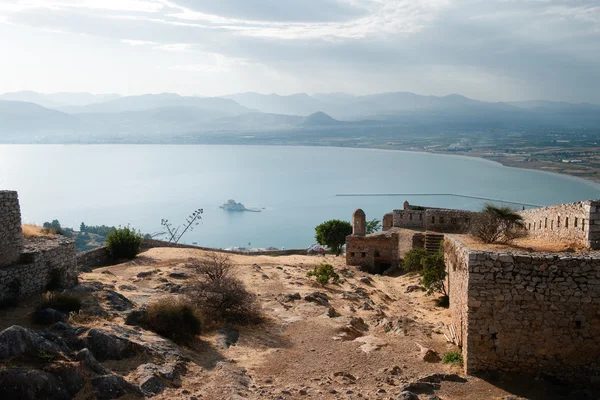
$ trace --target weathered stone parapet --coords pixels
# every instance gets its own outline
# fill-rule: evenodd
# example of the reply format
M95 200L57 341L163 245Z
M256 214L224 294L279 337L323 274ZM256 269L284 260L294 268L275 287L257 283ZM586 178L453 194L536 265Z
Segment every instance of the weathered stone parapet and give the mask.
M496 370L511 371L532 375L545 374L572 381L580 381L600 373L600 342L596 339L600 334L600 253L576 254L555 254L471 251L455 238L447 237L445 251L448 273L452 319L462 344L466 373L484 370Z
M10 265L18 261L23 247L23 240L21 224L21 216L18 195L16 191L0 191L0 267Z
M591 249L600 249L600 201L593 201L589 200L585 201L521 211L519 213L524 219L526 229L531 237L553 240L564 242L570 242Z
M24 248L18 263L0 269L0 302L9 297L24 297L46 290L50 283L63 287L69 287L77 283L77 271L75 243L73 240L59 236L49 238L26 239Z
M472 219L476 213L469 211L432 208L427 209L405 209L393 211L393 227L409 229L422 229L440 232L457 233L463 233L468 231Z

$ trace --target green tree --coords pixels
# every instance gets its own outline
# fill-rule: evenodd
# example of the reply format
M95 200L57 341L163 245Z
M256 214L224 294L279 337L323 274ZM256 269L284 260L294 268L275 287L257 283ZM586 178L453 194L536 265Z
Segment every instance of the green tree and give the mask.
M367 222L366 225L366 234L371 234L376 232L380 230L381 229L381 225L380 220L376 219L374 219L372 220Z
M422 271L423 280L423 284L428 291L429 295L435 292L448 296L445 285L446 271L443 252L440 252L427 256L422 259L423 273Z
M423 267L422 262L423 259L428 256L427 250L424 248L413 248L405 254L402 263L401 268L403 272L421 272Z
M140 232L128 226L123 228L119 228L109 233L106 238L106 248L113 258L118 259L124 258L133 259L141 250L142 237Z
M81 233L85 232L86 227L83 221L80 225L80 232L83 232Z
M329 247L338 257L346 240L346 237L352 233L352 226L348 221L334 220L326 221L319 225L315 228L316 232L315 238L319 244Z

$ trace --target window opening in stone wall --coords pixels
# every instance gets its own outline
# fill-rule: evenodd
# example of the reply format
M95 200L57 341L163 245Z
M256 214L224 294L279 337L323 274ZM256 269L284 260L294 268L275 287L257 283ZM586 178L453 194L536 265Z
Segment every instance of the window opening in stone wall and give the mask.
M351 252L350 255L351 257L355 257L355 253L353 252Z
M374 257L380 257L381 256L379 251L375 251L374 255L376 256Z
M431 219L432 224L435 224L435 216L432 216Z
M409 219L412 220L413 218L413 214L409 214Z
M565 219L565 228L568 228L569 226L569 219L567 216Z
M366 257L366 252L361 252L361 257L364 258Z
M548 218L545 218L544 228L547 228L548 226L547 221L548 223Z
M451 223L452 225L456 225L457 221L456 218L451 218Z
M528 230L531 230L531 223L529 223L528 226Z
M550 229L553 230L553 222L555 221L552 220L550 225Z
M534 222L533 229L535 232L536 228L536 222Z
M469 218L465 218L465 223L468 224L470 223L470 219Z
M419 214L419 219L421 222L423 215L422 214Z
M576 324L576 329L581 329L582 323L581 325L581 321L577 321L575 322Z
M560 228L561 224L560 226L560 216L558 216L557 219L557 228Z
M440 220L440 224L443 224L444 222L444 217L440 217L439 222Z
M585 230L585 219L582 219L582 224L581 222L582 230Z
M542 227L542 222L540 219L539 224L539 228L541 231Z
M578 219L576 216L574 219L574 227L577 228L578 226Z

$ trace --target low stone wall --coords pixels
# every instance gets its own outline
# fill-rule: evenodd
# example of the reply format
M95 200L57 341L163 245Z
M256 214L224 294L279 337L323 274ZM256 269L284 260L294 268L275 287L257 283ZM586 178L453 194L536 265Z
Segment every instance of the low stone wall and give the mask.
M585 201L521 211L518 212L524 219L525 227L531 237L539 238L563 242L569 242L593 249L600 249L600 201Z
M426 210L417 210L403 209L401 210L393 210L393 227L401 228L414 229L421 229L425 227L425 218Z
M0 268L0 302L10 297L24 297L45 291L51 282L63 287L69 287L77 283L77 269L75 244L73 240L59 236L51 238L26 239L19 263L6 267Z
M534 253L500 253L469 250L455 238L448 237L445 249L449 275L451 308L455 326L461 333L466 373L484 370L496 370L511 371L532 375L548 375L571 381L583 381L592 376L600 374L600 309L600 254L563 255Z
M94 249L83 252L77 253L76 257L77 261L77 264L80 269L92 268L104 266L111 264L113 260L106 247L105 246L98 248Z
M23 247L23 241L21 223L21 216L17 192L13 191L0 191L0 267L10 265L18 261Z

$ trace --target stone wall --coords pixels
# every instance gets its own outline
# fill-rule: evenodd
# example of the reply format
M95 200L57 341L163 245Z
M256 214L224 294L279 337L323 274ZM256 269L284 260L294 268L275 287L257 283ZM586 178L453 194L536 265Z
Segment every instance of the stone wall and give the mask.
M83 252L77 253L76 257L79 270L98 267L109 265L111 264L113 260L110 254L105 246L98 248L94 249Z
M23 247L23 241L21 223L21 215L17 192L13 191L0 191L0 267L10 265L18 261Z
M471 221L477 213L469 211L444 209L427 209L425 216L426 218L425 223L425 227L427 230L445 233L465 233L469 231Z
M0 268L0 302L10 297L24 297L45 291L50 282L62 287L69 287L76 284L78 275L76 259L75 241L60 236L50 238L44 238L26 239L19 263L6 267Z
M397 232L393 231L388 231L364 236L349 235L346 239L346 260L348 265L359 266L372 273L380 273L391 266L397 266L399 261L399 252L398 248L399 242L399 236Z
M519 213L524 219L526 229L531 237L557 241L574 243L587 248L596 249L600 249L600 201L585 201L521 211Z
M600 254L584 254L574 255L531 253L500 253L469 250L455 238L448 237L445 251L449 275L450 299L454 325L461 334L466 373L487 370L512 371L532 375L548 375L571 381L581 381L600 373L600 343L597 339L600 333Z
M433 208L424 210L416 210L406 209L393 211L393 227L409 229L423 229L446 233L463 233L469 231L470 223L475 213L469 211L442 209Z
M382 231L386 231L392 228L393 226L393 213L387 213L383 216L382 223Z

